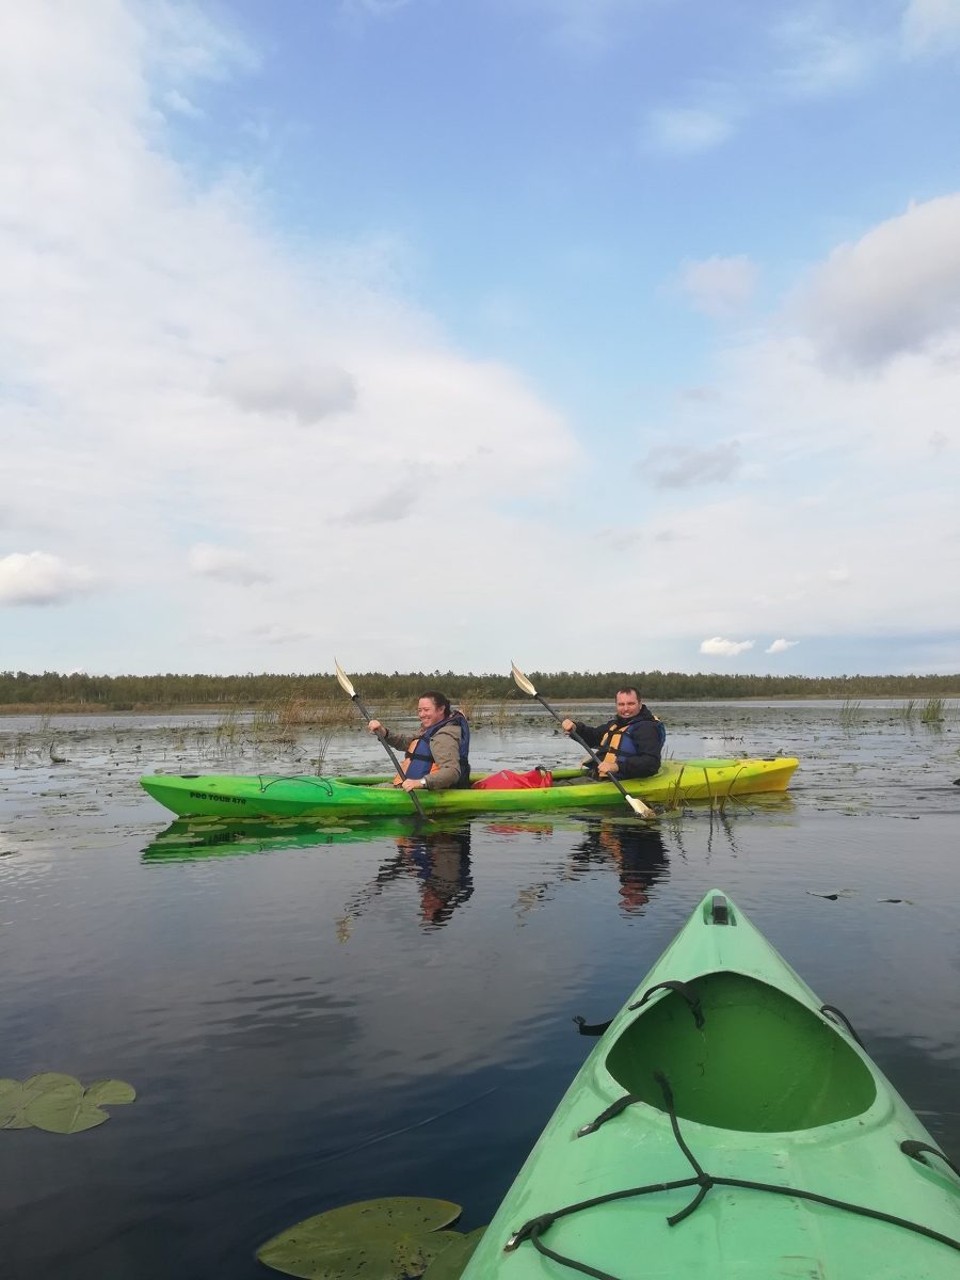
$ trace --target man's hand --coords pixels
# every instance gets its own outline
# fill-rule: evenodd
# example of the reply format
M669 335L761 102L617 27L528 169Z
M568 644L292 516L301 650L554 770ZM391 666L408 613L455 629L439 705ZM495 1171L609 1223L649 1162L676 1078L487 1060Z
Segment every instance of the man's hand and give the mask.
M374 719L368 722L367 727L367 731L378 736L385 736L385 731L383 725L378 720Z
M600 762L598 769L598 773L601 777L616 776L618 772L616 764L604 760Z
M421 789L422 784L420 779L409 779L405 778L401 784L401 788L407 792Z
M566 717L561 723L561 727L565 733L569 734L574 732L576 726L574 721Z

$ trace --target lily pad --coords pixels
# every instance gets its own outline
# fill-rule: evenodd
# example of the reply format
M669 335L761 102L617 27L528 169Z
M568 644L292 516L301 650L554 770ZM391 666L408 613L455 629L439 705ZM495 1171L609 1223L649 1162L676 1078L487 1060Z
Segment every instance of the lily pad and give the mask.
M21 1114L23 1103L23 1087L20 1082L12 1079L4 1078L0 1080L0 1128L10 1128L29 1127L29 1122L17 1123L17 1117Z
M478 1246L486 1229L481 1227L465 1235L458 1235L458 1239L452 1242L427 1268L423 1275L423 1280L460 1280L468 1262Z
M79 1086L79 1082L72 1077L61 1073L43 1073L30 1077L23 1083L5 1079L0 1090L0 1128L19 1129L32 1127L32 1123L26 1113L32 1103L50 1089L71 1085Z
M98 1126L110 1117L102 1108L103 1104L115 1105L129 1103L136 1097L135 1090L127 1082L116 1080L97 1081L86 1089L79 1080L66 1074L49 1072L32 1076L22 1084L13 1080L0 1080L0 1128L39 1128L49 1132L74 1133Z
M43 1091L26 1106L24 1114L29 1123L45 1131L66 1134L85 1130L99 1125L109 1119L108 1114L94 1105L84 1105L84 1089L78 1080Z
M124 1081L112 1079L106 1079L93 1082L87 1086L85 1092L85 1100L97 1106L112 1105L126 1105L134 1101L136 1097L136 1091L130 1084Z
M442 1230L459 1217L462 1207L446 1201L408 1197L393 1197L348 1205L311 1217L276 1236L258 1249L257 1258L270 1268L308 1280L397 1280L421 1276L434 1259L463 1236L456 1232Z

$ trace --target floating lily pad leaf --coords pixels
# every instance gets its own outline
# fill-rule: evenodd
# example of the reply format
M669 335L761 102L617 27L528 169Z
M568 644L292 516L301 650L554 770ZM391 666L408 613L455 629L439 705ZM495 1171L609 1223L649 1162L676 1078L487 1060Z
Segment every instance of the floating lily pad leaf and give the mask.
M32 1122L27 1114L28 1108L47 1091L66 1086L81 1087L75 1078L61 1073L43 1073L31 1077L23 1083L5 1079L3 1092L0 1096L0 1128L19 1129L32 1127Z
M0 1128L23 1128L30 1127L29 1122L22 1118L22 1111L24 1104L23 1085L14 1079L0 1079Z
M79 1085L79 1081L74 1076L56 1072L47 1072L34 1075L28 1078L23 1085L24 1090L32 1094L39 1094L49 1089L71 1084Z
M107 1080L95 1082L88 1090L74 1077L60 1073L43 1073L29 1078L22 1086L11 1080L0 1092L0 1127L11 1128L35 1127L49 1132L74 1133L98 1126L110 1117L102 1108L103 1104L116 1105L132 1101L136 1096L132 1086L123 1081Z
M423 1280L460 1280L468 1262L478 1246L486 1228L481 1227L452 1241L434 1261L430 1263L423 1275Z
M311 1217L274 1237L257 1251L257 1259L276 1270L308 1280L399 1280L422 1275L429 1263L460 1237L459 1233L441 1230L459 1217L462 1208L450 1202L409 1197L393 1197L345 1206Z
M291 1242L268 1254L266 1245L257 1255L261 1262L286 1274L311 1280L412 1280L423 1275L427 1267L455 1241L462 1238L459 1233L450 1230L418 1234L406 1233L401 1236L377 1234L362 1242L358 1240L352 1245L322 1246Z
M26 1119L36 1127L49 1132L67 1134L81 1131L100 1125L110 1117L96 1105L85 1103L83 1086L76 1082L44 1091L28 1104L25 1110Z
M97 1106L112 1105L125 1105L134 1101L136 1097L136 1091L129 1083L120 1080L108 1079L94 1082L87 1086L84 1096L85 1101Z

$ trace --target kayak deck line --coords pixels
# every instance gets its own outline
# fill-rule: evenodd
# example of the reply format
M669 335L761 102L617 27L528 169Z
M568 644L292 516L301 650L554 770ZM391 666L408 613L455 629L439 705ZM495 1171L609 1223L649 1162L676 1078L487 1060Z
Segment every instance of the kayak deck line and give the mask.
M642 1257L655 1280L754 1280L806 1276L833 1280L956 1280L960 1247L960 1170L939 1148L869 1055L845 1015L817 997L724 892L711 889L615 1018L593 1028L576 1018L582 1033L600 1036L517 1175L463 1272L463 1280L542 1280L572 1271L606 1280L631 1280Z
M769 1193L802 1199L890 1224L916 1233L960 1252L960 1240L913 1221L886 1212L795 1187L711 1174L705 1171L683 1137L676 1114L672 1091L665 1075L656 1071L655 1076L661 1086L665 1105L678 1146L693 1167L694 1174L688 1178L614 1191L538 1215L524 1224L504 1243L503 1252L512 1252L528 1239L542 1255L559 1263L603 1280L622 1280L613 1275L586 1267L583 1262L557 1253L543 1245L543 1235L560 1219L606 1203L659 1192L698 1187L698 1192L686 1207L666 1218L669 1227L675 1226L691 1215L703 1202L712 1187L721 1186ZM644 1100L627 1094L590 1124L582 1127L576 1137L585 1136L616 1117L628 1106ZM925 1143L905 1139L899 1147L908 1158L919 1158L914 1152L926 1151L936 1156L960 1177L960 1170L940 1149Z
M393 778L383 775L328 776L267 774L243 775L189 773L144 775L139 782L152 797L179 817L228 816L253 819L388 816L412 816L409 794L390 785ZM687 802L704 801L714 804L726 798L785 791L800 761L793 756L665 761L656 775L623 781L628 796L672 810ZM553 770L554 785L546 788L421 790L417 793L426 814L461 814L617 807L623 804L624 796L608 781L585 781L579 768ZM488 774L475 774L471 781L482 781Z

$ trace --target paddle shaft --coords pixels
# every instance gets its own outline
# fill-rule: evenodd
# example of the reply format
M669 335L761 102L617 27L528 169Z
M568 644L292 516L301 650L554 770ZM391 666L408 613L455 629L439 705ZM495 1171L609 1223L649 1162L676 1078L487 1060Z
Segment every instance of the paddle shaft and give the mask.
M638 798L630 796L616 775L607 773L602 778L613 783L633 810L641 816L647 817L654 816L654 812ZM589 755L599 768L600 759L596 752L576 733L570 733L570 737L587 751ZM562 725L564 719L536 692L535 697L554 718Z
M402 777L403 771L399 760L390 744L378 734L377 736L390 758L398 775ZM424 821L428 820L419 798L414 790L407 792L418 814ZM358 695L355 693L350 697L365 720L368 724L373 718L361 702Z

